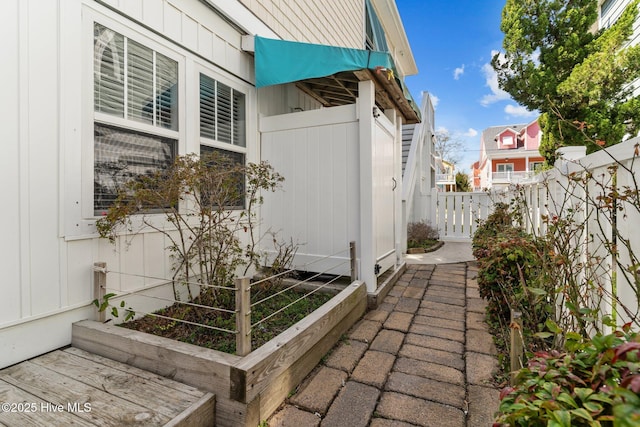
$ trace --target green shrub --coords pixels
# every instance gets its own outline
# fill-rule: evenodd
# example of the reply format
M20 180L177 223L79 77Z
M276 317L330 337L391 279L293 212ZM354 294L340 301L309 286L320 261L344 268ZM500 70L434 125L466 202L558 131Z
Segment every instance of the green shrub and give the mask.
M544 242L516 227L509 206L503 203L496 203L494 212L484 221L480 223L473 237L473 252L478 262L478 284L480 296L488 301L487 308L490 323L508 325L511 309L526 312L528 321L533 321L534 332L540 330L538 323L544 324L545 313L549 311L546 291L537 287L542 285L542 261L545 251Z
M408 224L407 231L407 244L409 248L423 247L427 248L433 245L437 242L439 237L438 230L427 223L423 221L418 222L412 222Z
M535 307L536 299L530 299L528 293L542 294L539 290L532 291L535 287L536 279L540 272L540 255L542 251L540 245L532 236L512 227L504 230L500 235L486 240L487 244L483 257L478 260L478 274L477 279L480 296L487 300L487 309L490 319L496 322L508 323L511 309L527 312L527 316L531 319L532 311L545 311L544 307Z
M485 220L480 221L473 236L472 241L473 255L478 259L482 258L486 255L486 251L490 243L490 239L494 238L506 229L513 228L513 220L509 210L509 205L502 203L495 203L494 210Z
M609 335L596 335L590 340L583 341L579 334L567 333L567 352L553 351L536 353L528 362L527 367L519 371L516 386L503 389L501 393L500 413L493 426L525 426L529 427L544 426L561 427L568 426L601 426L628 427L640 425L640 337L626 328L624 332L620 331Z
M548 250L546 241L534 237L515 225L513 213L506 204L497 204L495 212L479 225L473 239L473 250L478 262L477 282L480 296L487 301L487 321L493 334L498 351L500 364L504 373L508 372L510 367L509 352L511 310L521 312L522 327L521 332L525 348L525 358L534 351L547 348L552 342L553 338L543 331L549 320L554 321L556 312L554 285L549 281L545 268Z

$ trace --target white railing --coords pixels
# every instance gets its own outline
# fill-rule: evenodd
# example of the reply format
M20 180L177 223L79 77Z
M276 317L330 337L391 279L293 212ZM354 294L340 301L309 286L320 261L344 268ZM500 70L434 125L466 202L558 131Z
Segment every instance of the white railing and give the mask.
M437 174L435 175L436 183L439 184L454 184L455 182L455 174L450 174L444 173L446 174Z
M521 183L530 182L534 180L537 172L531 171L519 171L515 172L511 171L505 172L495 172L491 174L492 180L492 184L501 183L514 184Z

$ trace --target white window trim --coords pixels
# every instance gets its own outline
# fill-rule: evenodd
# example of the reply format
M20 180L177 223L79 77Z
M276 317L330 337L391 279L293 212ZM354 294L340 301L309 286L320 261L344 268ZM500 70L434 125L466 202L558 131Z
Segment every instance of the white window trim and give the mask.
M538 165L543 166L544 164L544 162L542 161L532 161L528 163L529 171L535 171L535 166Z
M496 165L496 172L500 173L507 172L514 172L514 163L499 163L497 164ZM511 168L511 170L501 170L499 169L504 169L508 166L512 167Z
M158 43L152 38L152 34L144 34L138 29L133 28L101 14L88 12L83 23L84 35L88 40L91 54L87 56L92 61L87 61L85 71L88 80L85 93L87 117L84 122L85 140L91 143L83 145L82 186L83 195L82 212L83 218L95 221L99 216L94 215L94 169L95 165L94 148L94 123L98 122L102 124L115 126L134 131L147 133L167 137L177 140L176 156L184 153L184 142L186 138L186 95L186 81L184 77L186 74L185 57L169 47ZM169 58L177 62L178 66L178 127L177 131L94 111L94 62L93 28L96 22Z
M246 147L235 146L230 144L207 141L209 146L245 153L245 162L259 162L259 142L258 138L256 90L254 86L224 71L214 64L200 58L132 22L125 19L115 12L93 5L83 4L80 44L82 49L82 60L78 61L80 71L81 89L80 106L81 118L77 123L81 130L77 148L80 153L80 170L72 174L76 178L70 178L75 182L79 181L77 196L72 196L67 199L73 206L68 207L68 212L77 212L74 218L68 218L65 222L62 234L65 240L92 239L98 235L94 224L99 217L94 215L93 169L94 165L94 122L121 126L137 131L178 139L177 155L200 152L199 114L193 114L199 110L199 80L195 79L201 72L245 94ZM94 76L94 50L93 27L95 21L162 54L178 62L178 103L178 132L168 129L94 112L93 82Z
M248 153L256 153L257 142L256 141L257 129L254 123L253 117L255 117L255 104L254 92L255 88L243 82L227 77L217 70L211 68L197 62L191 75L191 78L194 83L191 94L192 99L199 101L191 107L196 109L193 115L195 118L194 134L197 138L190 138L188 142L187 153L200 153L200 145L204 145L216 148L245 154L245 163L252 162L256 162L257 158L250 158ZM203 74L240 92L245 95L245 146L231 144L200 136L199 103L200 91L200 74Z

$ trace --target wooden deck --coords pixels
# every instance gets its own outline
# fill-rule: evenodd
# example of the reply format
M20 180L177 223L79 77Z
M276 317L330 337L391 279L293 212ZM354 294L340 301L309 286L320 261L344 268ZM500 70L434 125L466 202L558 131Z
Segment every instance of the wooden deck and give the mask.
M215 397L210 393L203 392L195 388L140 369L80 350L73 347L55 351L25 362L0 370L0 425L9 427L38 426L209 426L214 425Z

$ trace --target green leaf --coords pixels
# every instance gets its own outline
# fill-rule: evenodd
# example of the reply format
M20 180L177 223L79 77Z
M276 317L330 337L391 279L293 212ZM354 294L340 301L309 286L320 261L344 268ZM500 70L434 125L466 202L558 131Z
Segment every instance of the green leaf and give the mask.
M570 411L573 414L579 417L589 421L593 421L593 419L591 415L586 409L582 408L577 408L579 409L574 409Z
M119 317L118 315L118 311L116 307L112 307L111 313L115 318Z
M588 388L584 388L576 387L574 390L574 392L579 399L583 402L585 402L589 400L589 396L590 396L594 393L592 389Z
M120 306L122 308L126 307L125 306L125 301L123 301L125 300L121 301Z
M554 336L556 334L549 332L540 332L536 333L532 336L539 338L544 339Z
M99 308L100 306L98 299L95 299L92 301L93 305L94 305Z
M565 403L569 405L574 408L578 408L578 406L573 397L566 393L566 392L562 392L564 393L559 394L557 398L558 401Z
M553 320L549 319L548 318L545 322L545 326L546 326L548 330L556 334L558 334L562 332L562 330Z
M593 402L583 402L583 405L585 409L586 409L593 414L598 414L603 411L604 408L601 404Z
M547 295L547 291L543 289L534 287L529 287L528 290L533 294L539 296L543 296Z
M554 421L557 422L556 426L561 427L571 427L571 416L569 411L563 410L557 410L559 411L554 411L551 415L552 418L548 422Z

